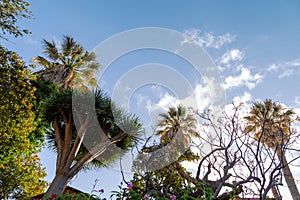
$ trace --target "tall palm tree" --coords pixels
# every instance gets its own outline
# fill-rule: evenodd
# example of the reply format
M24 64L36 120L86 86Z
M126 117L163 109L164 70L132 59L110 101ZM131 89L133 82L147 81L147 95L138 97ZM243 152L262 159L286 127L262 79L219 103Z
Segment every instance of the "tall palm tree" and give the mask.
M83 169L92 169L89 167L102 167L114 160L135 144L141 127L141 125L138 118L130 114L125 113L121 110L113 106L111 101L100 89L93 92L81 92L67 89L58 92L54 92L44 103L43 114L44 119L50 123L52 123L53 129L50 130L47 136L49 144L57 152L56 169L56 174L46 193L49 195L56 194L61 194L64 190L67 184L77 173ZM94 101L95 111L88 106L86 102ZM74 96L80 100L76 105L76 110L74 110L74 103L72 99Z
M286 109L278 103L273 102L269 98L263 102L254 102L252 106L250 111L249 116L245 117L247 121L247 125L245 129L246 133L254 132L255 136L255 139L258 140L268 147L274 150L278 156L281 161L282 159L283 171L284 177L286 181L291 194L294 200L300 200L300 195L298 190L287 160L285 155L283 151L283 146L288 143L291 135L290 127L294 113L291 109Z
M186 175L185 169L181 166L180 162L185 161L194 161L200 158L195 154L191 151L190 146L191 136L198 137L199 136L196 130L196 123L197 121L192 114L187 112L186 108L181 105L176 106L178 107L170 107L166 113L159 114L160 120L157 121L157 126L156 135L160 135L160 143L146 146L148 139L142 150L142 153L138 155L134 162L133 169L142 174L146 172L146 177L147 176L155 171L155 173L160 173L166 169L173 168L178 171L180 175L180 179L185 179L190 180ZM162 154L165 156L157 156ZM162 179L167 180L166 177Z
M170 107L167 113L162 113L160 114L161 120L159 120L157 124L158 128L157 135L161 135L161 143L167 143L174 138L175 134L177 133L179 128L181 129L182 133L184 133L185 137L185 143L189 144L190 142L190 136L198 136L198 134L196 130L196 122L197 122L193 115L187 112L186 108L181 105L180 105L176 107Z
M57 45L54 41L48 41L44 39L43 44L44 49L43 52L46 57L38 56L32 59L32 61L45 68L45 69L38 72L38 77L43 80L59 84L63 89L70 88L76 88L87 89L87 84L93 87L97 87L97 83L94 77L94 71L99 68L99 63L95 62L96 55L92 52L85 51L83 47L71 37L65 35L61 45Z

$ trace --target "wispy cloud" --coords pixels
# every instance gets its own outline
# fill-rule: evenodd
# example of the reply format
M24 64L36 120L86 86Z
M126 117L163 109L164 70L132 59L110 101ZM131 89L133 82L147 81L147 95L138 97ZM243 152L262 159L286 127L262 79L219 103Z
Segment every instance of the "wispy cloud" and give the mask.
M294 72L294 70L292 69L288 69L286 70L285 70L281 73L278 75L278 78L282 79L283 78L291 76Z
M234 87L238 87L245 86L249 89L253 89L257 84L261 82L263 77L262 75L258 73L254 74L251 74L251 71L247 68L242 66L241 68L240 66L240 74L236 76L229 76L226 78L225 79L224 87L225 89L229 89Z
M216 49L219 51L221 56L216 58L215 61L219 66L219 67L226 66L222 72L222 76L224 81L224 89L230 92L229 89L241 87L245 87L250 90L256 87L263 79L263 75L252 71L253 67L247 66L243 63L246 54L239 48L228 48L225 46L235 41L236 36L230 33L228 33L221 35L216 35L211 32L203 32L198 29L190 29L185 31L184 32L185 38L181 45L187 43L192 44L206 48ZM212 80L205 81L202 83L197 83L192 94L183 98L179 99L165 91L161 91L159 87L153 87L152 89L156 94L160 94L158 101L149 101L146 103L148 111L152 117L157 115L159 113L166 112L170 106L174 106L181 104L187 107L191 107L201 112L212 107L212 103L211 99L215 97L210 90L210 82L215 82ZM243 102L248 104L252 99L252 94L248 91L245 92L232 98L232 101L236 104Z
M147 96L140 93L137 93L135 96L137 102L136 102L138 107L140 107L144 106L148 104L148 102L152 102L151 101Z
M151 88L152 92L160 98L162 98L164 94L161 86L157 85L152 85Z
M197 29L190 29L184 31L184 40L182 41L182 45L186 43L190 44L194 44L199 46L204 47L219 49L220 48L224 45L230 43L231 43L235 40L236 36L229 33L227 33L223 35L219 35L217 36L213 34L215 33L209 32L204 32L204 34L201 30Z
M269 66L267 70L267 71L272 72L277 72L278 74L278 78L283 78L288 77L292 75L297 71L295 70L300 70L300 58L298 58L296 59L279 63L274 63L270 65Z

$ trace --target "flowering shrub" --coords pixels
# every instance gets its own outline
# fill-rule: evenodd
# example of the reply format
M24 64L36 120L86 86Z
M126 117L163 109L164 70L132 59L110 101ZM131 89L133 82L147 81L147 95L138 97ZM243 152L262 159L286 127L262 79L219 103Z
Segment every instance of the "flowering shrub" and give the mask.
M117 187L119 187L119 191L112 191L112 195L109 197L111 198L115 197L116 200L130 199L135 200L141 200L142 198L142 196L134 191L133 188L134 187L132 183L127 183L127 186L125 187L123 187L123 182L120 183L122 184Z
M196 189L197 191L197 188L187 188L184 193L184 194L162 194L161 192L153 190L154 191L149 191L146 193L142 193L137 191L137 186L131 183L127 183L125 187L123 184L125 183L120 182L122 183L118 186L119 190L120 191L112 191L112 193L110 197L110 199L119 200L203 200L212 199L211 192L212 191L208 190L208 189L204 191L205 193L204 198L196 198L189 195L191 191L192 190ZM83 194L85 193L77 194L67 194L61 195L53 194L49 197L44 197L44 200L106 200L106 198L100 198L100 196L104 193L104 189L95 190L93 187L92 193L98 193L98 195L94 194ZM231 198L234 199L234 197Z
M133 188L133 184L132 183L128 183L127 186L127 190L131 190Z
M195 198L188 195L189 193L188 189L186 190L184 194L180 196L176 196L175 194L164 194L164 197L159 196L160 193L156 191L152 191L145 194L141 194L140 192L137 192L136 187L132 183L128 183L126 187L122 187L123 185L122 181L121 184L119 187L119 191L112 191L112 195L110 196L112 199L121 200L141 200L145 199L154 200L195 200L200 198Z

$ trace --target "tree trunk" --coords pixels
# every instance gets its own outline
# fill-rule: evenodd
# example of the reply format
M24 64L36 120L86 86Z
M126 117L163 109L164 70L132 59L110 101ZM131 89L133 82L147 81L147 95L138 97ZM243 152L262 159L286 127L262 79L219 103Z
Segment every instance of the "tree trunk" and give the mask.
M278 192L276 186L273 186L271 190L272 190L273 197L276 199L280 199L279 193Z
M283 171L284 177L290 192L292 196L293 200L300 200L300 195L298 190L295 181L291 172L285 155L283 155L283 166L284 164Z
M57 174L55 177L47 190L46 194L50 196L53 194L62 194L68 183L70 179L70 178L64 175Z
M62 81L62 85L64 86L61 86L65 89L72 88L75 86L74 83L75 85L74 80L74 71L70 69L66 69L64 72L64 74L61 81Z

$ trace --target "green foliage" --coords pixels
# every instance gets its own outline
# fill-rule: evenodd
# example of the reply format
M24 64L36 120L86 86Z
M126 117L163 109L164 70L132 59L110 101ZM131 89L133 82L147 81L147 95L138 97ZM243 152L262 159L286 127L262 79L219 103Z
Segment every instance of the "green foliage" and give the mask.
M190 136L198 136L196 130L196 120L192 114L188 113L183 106L169 108L168 112L160 114L161 119L157 122L158 128L157 135L161 136L160 145L153 145L149 147L144 147L141 154L140 153L135 161L135 168L136 172L133 177L132 182L133 186L129 193L132 197L133 194L141 196L139 197L144 197L144 195L149 195L158 199L168 199L175 194L179 197L188 196L197 192L193 190L194 186L191 182L187 180L186 176L191 176L191 173L181 166L179 172L178 165L183 161L193 161L200 158L196 155L188 148L190 140ZM185 151L182 156L176 157L178 159L167 166L154 171L148 171L142 166L147 166L147 154L160 148L165 147L169 142L175 138L176 134L183 134L180 138L182 144L172 145L178 147L183 144L187 149L173 148L168 150L168 152ZM161 166L160 161L156 165ZM154 164L152 160L152 165Z
M20 0L4 0L0 1L0 25L2 30L2 34L6 34L6 33L14 35L15 37L22 36L24 35L22 34L27 34L30 32L26 29L20 29L20 27L16 25L17 21L23 18L31 18L32 14L28 9L30 5L28 2ZM1 36L0 37L5 39L5 37Z
M99 180L97 179L96 179L92 189L91 194L85 193L72 193L74 194L67 193L60 195L54 194L50 195L46 194L43 196L43 200L106 200L106 198L101 198L101 196L104 192L104 189L96 190L96 187Z
M78 194L71 194L67 193L62 195L58 195L54 194L50 196L46 196L42 198L45 200L106 200L106 198L100 198L101 192L99 192L99 195L92 194L90 195L82 193Z
M120 191L112 191L111 194L110 198L114 198L113 197L117 200L130 199L135 200L140 199L138 200L142 199L142 194L137 193L136 191L132 189L132 186L134 186L130 183L127 184L127 187L123 187L123 182L120 182L122 183L118 186L119 190Z
M91 52L85 51L81 44L75 41L72 37L68 36L64 36L61 46L59 46L53 41L51 42L43 39L44 50L43 52L46 57L38 56L31 60L46 69L39 71L39 77L43 80L49 82L58 84L61 87L65 89L70 88L80 88L84 90L88 89L86 85L97 87L97 82L94 77L95 70L97 70L100 64L96 62L96 57L95 53Z
M35 93L35 98L36 96L34 107L34 111L36 115L36 119L35 120L37 128L35 130L35 138L40 138L41 141L44 141L45 135L52 127L50 123L46 120L44 120L43 115L42 109L46 99L50 96L48 95L51 94L56 91L58 91L58 87L54 84L52 84L42 80L38 80L34 79L36 80L31 81L31 85L35 88L36 88Z
M141 125L136 117L117 108L105 94L101 90L89 91L87 85L94 87L98 86L94 77L95 70L99 67L99 63L97 63L95 54L84 50L84 48L70 36L64 36L62 44L58 45L53 41L43 40L45 57L39 56L32 60L46 69L37 72L38 80L58 86L59 90L53 90L48 98L40 104L43 107L39 108L45 123L54 126L48 130L47 138L51 148L57 152L57 174L62 173L67 175L69 180L82 169L92 169L95 167L103 167L120 156L137 142L136 133L140 132ZM94 149L92 153L82 144L86 142L92 145L89 147ZM47 193L57 186L58 182L52 182ZM76 105L72 105L75 101L71 98L78 98L82 104ZM53 189L57 194L63 192ZM95 158L92 158L95 154L100 155ZM90 119L97 119L96 123ZM92 109L91 105L96 105ZM96 113L93 111L96 107Z
M166 193L162 194L156 190L152 190L147 192L142 193L136 190L138 186L131 183L128 183L126 187L123 186L123 182L120 183L122 184L118 186L119 190L120 191L114 191L110 192L112 193L110 197L117 200L139 200L143 199L160 200L211 200L212 198L212 193L209 187L205 193L203 198L190 196L190 194L195 193L195 191L200 190L200 188L192 187L187 187L184 189L182 194L172 193Z
M101 90L96 90L93 92L83 92L76 90L67 89L65 90L55 91L44 101L42 111L44 120L52 124L55 118L59 118L63 122L67 119L62 116L68 116L67 120L74 121L73 116L73 110L72 93L74 98L81 98L83 104L75 106L76 107L85 109L81 110L77 109L79 115L83 113L90 112L90 110L84 110L90 107L88 104L92 101L96 109L96 115L101 128L105 133L99 133L99 130L93 127L89 127L86 131L86 140L92 139L95 144L101 144L104 138L112 138L122 133L124 131L118 126L121 124L127 128L127 132L133 134L127 134L123 139L116 143L116 146L124 150L127 150L137 143L138 138L136 134L140 131L141 125L138 118L130 114L126 113L112 105L111 99ZM104 153L109 159L102 162L96 159L91 163L84 168L86 169L92 169L95 167L102 167L120 157L119 152L111 152L109 147ZM50 148L56 151L55 131L52 129L47 133L48 144ZM78 161L89 151L81 144L80 150L76 156L75 160ZM75 127L75 123L73 123L72 143L73 145L77 135L77 130ZM61 123L61 131L64 136L65 133L65 124Z
M132 183L134 186L132 190L141 195L148 194L154 194L158 197L164 197L170 195L175 194L179 196L183 196L187 190L192 188L192 184L182 177L178 171L176 167L175 163L173 163L161 169L155 171L147 172L140 174L135 173L132 180ZM191 174L184 169L187 174L191 175Z
M46 186L46 183L39 180L46 176L44 169L40 166L40 161L36 154L38 153L38 147L42 141L35 136L36 122L35 123L36 116L34 111L35 97L35 90L30 83L35 78L29 69L28 70L24 63L15 52L11 52L0 46L0 72L1 76L0 81L0 108L1 112L0 119L0 195L1 199L10 197L22 199L26 197L41 193Z

